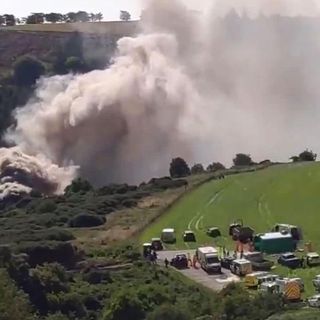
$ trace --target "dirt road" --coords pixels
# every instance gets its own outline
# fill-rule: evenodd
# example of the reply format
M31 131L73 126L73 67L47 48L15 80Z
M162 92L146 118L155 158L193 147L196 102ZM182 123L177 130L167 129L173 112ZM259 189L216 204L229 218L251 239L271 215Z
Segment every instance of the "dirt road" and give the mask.
M201 269L197 269L190 267L189 269L181 270L177 270L186 276L194 281L215 291L220 291L224 287L231 282L237 282L241 280L236 276L231 273L230 270L222 269L222 274L212 275L208 275L205 271ZM162 264L166 257L170 261L177 254L187 254L189 253L192 258L195 253L195 250L182 250L180 251L161 251L157 252L159 262Z

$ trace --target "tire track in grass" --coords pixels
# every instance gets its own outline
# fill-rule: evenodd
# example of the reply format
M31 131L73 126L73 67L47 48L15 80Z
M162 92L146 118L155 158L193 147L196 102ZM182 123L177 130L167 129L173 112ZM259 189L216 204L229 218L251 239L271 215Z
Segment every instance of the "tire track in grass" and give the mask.
M188 225L188 230L192 230L192 225L193 223L201 213L199 210L196 215L195 214L189 222Z
M204 217L203 214L197 221L195 225L196 230L199 231L199 225L201 221Z

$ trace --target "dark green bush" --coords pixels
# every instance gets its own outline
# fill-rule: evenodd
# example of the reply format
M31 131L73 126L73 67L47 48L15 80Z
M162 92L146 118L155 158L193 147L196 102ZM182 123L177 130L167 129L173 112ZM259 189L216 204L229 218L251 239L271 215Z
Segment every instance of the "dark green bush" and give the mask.
M75 217L69 220L69 224L68 222L69 227L76 228L81 228L94 227L102 225L106 222L106 218L104 217L99 216L91 214L80 214Z

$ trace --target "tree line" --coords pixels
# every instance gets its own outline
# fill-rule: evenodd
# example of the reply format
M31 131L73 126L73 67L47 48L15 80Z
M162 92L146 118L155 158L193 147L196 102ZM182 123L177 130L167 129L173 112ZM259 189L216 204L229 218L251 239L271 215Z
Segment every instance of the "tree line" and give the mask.
M208 165L205 170L204 166L200 163L195 164L190 168L186 161L182 157L178 157L171 160L169 171L172 178L179 178L189 176L189 175L200 174L207 172L215 172L224 170L227 168L219 162L214 162ZM237 168L248 167L258 165L272 164L271 160L265 160L258 163L252 160L251 156L247 154L242 153L238 153L233 160L233 168ZM317 155L310 150L306 149L297 156L293 156L289 159L293 162L303 162L316 161Z
M16 17L12 14L6 14L0 15L0 26L13 26L17 24L32 24L55 23L64 23L87 22L101 22L103 19L103 15L101 12L97 13L89 13L85 11L79 11L77 12L71 12L64 14L54 12L48 13L37 12L33 13L26 17L20 18ZM127 21L131 20L131 16L129 12L121 10L119 18L123 21Z

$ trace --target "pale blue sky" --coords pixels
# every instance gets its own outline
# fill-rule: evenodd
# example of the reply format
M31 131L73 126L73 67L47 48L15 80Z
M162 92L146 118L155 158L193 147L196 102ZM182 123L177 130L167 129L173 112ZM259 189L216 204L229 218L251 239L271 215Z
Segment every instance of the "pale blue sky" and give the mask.
M142 0L0 0L0 14L10 13L14 14L18 17L24 17L33 12L57 12L66 13L72 11L84 10L90 12L101 12L104 14L105 20L118 20L120 10L126 10L130 12L133 19L138 19L140 16Z

